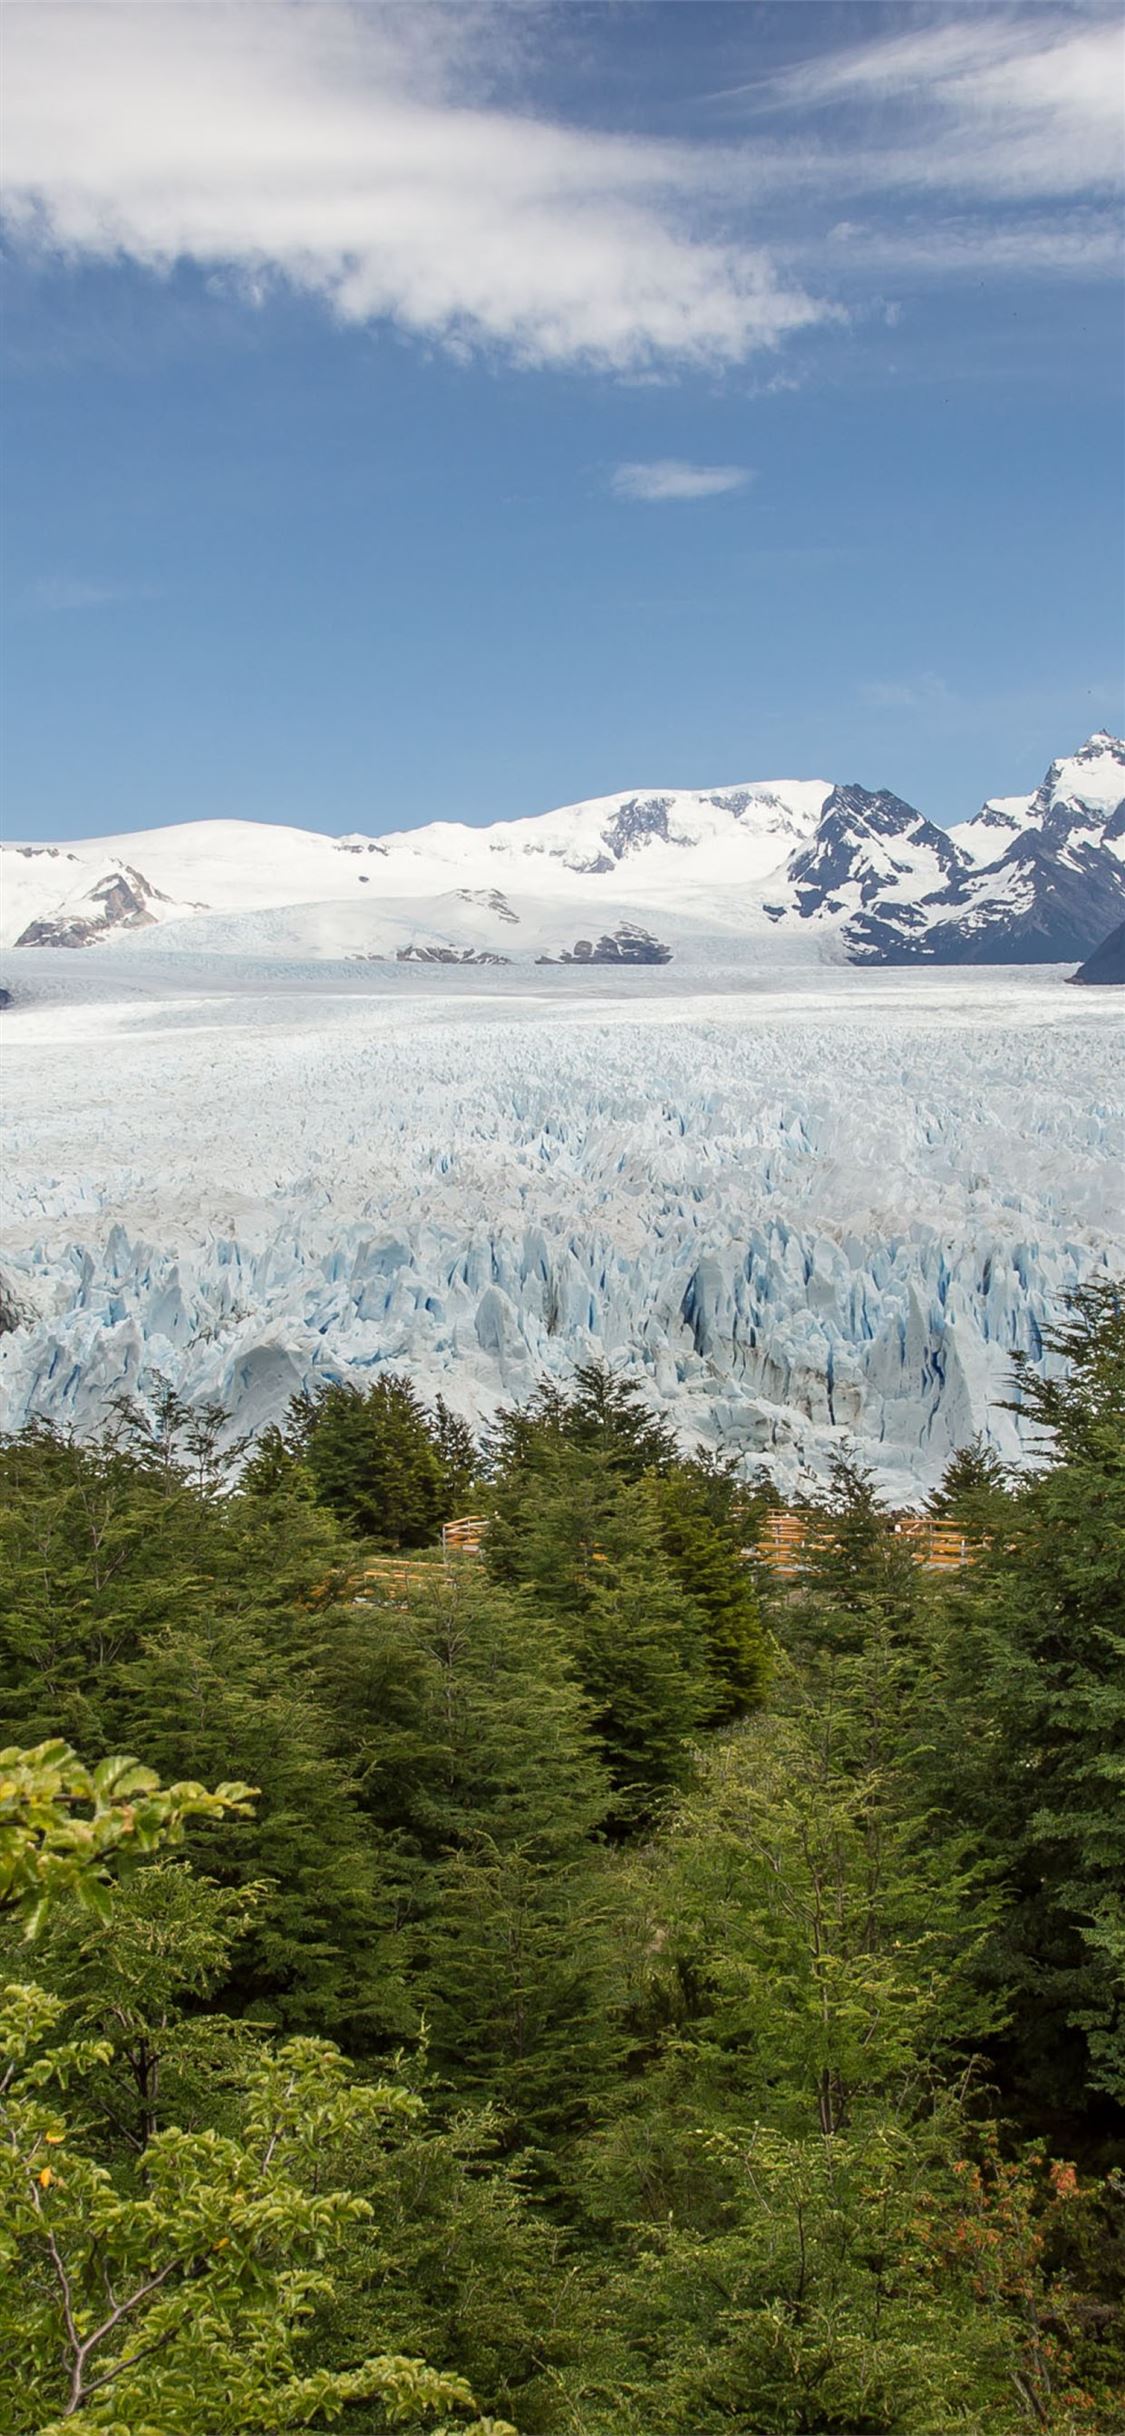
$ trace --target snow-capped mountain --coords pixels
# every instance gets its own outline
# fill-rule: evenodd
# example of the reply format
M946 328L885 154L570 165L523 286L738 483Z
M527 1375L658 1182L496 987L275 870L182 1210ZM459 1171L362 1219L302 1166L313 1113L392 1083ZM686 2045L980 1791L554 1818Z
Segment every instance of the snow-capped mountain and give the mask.
M835 916L843 917L843 936L852 961L902 961L901 950L927 932L927 908L936 897L955 883L964 866L947 836L904 801L884 790L873 796L858 786L834 787L823 808L812 843L790 860L787 876L794 893L796 915L803 920Z
M974 868L953 888L949 914L933 923L928 951L945 960L998 961L1062 961L1087 955L1125 914L1125 744L1100 731L1073 757L1054 762L1033 795L988 801L975 821L951 830L950 840Z
M1039 788L1029 795L989 799L972 821L953 827L948 834L956 847L978 865L997 862L1012 842L1028 830L1049 823L1058 834L1071 831L1096 836L1125 803L1125 744L1098 730L1074 756L1053 762Z
M146 944L221 953L438 962L568 963L663 962L763 940L773 929L825 959L867 963L1070 960L1085 955L1125 912L1125 745L1098 733L1071 759L1055 762L1033 795L989 800L975 820L946 833L895 794L817 780L780 780L713 789L622 793L479 829L447 821L372 838L209 821L68 845L12 846L2 851L2 945L78 947L145 937Z

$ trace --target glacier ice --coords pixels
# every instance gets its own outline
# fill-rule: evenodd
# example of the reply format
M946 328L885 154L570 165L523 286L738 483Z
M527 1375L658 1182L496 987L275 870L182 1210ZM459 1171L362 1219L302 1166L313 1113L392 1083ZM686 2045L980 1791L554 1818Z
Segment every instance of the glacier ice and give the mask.
M1052 971L773 970L757 989L606 972L524 974L214 966L103 949L96 962L28 952L23 999L9 1015L3 1274L25 1323L0 1338L0 1413L9 1428L36 1414L89 1432L115 1397L164 1375L192 1399L219 1399L250 1429L278 1416L297 1387L399 1366L475 1420L594 1353L630 1366L683 1435L767 1462L784 1486L845 1443L857 1446L900 1500L918 1496L957 1445L984 1426L1010 1455L1021 1448L1016 1418L996 1410L1017 1348L1040 1358L1042 1330L1083 1276L1125 1269L1119 1017Z

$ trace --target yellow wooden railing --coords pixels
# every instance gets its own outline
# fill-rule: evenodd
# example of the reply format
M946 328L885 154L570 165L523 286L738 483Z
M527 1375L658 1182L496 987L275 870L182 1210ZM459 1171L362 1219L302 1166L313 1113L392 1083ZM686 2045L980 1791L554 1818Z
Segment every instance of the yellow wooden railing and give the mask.
M452 1559L480 1557L488 1526L486 1515L476 1514L452 1518L442 1526L441 1557L389 1555L368 1557L353 1581L352 1596L361 1599L370 1593L406 1599L414 1590L433 1588ZM756 1541L743 1552L781 1576L792 1577L803 1571L816 1550L832 1545L831 1519L803 1511L778 1507L767 1512ZM893 1532L913 1560L924 1569L942 1572L958 1570L974 1561L980 1550L957 1525L910 1514L893 1517ZM598 1549L593 1561L605 1561Z
M756 1543L748 1552L780 1575L799 1574L814 1551L831 1545L833 1536L830 1520L798 1511L780 1508L768 1512ZM908 1554L925 1570L955 1571L973 1562L979 1550L958 1525L904 1513L893 1519L894 1536L903 1542Z
M479 1514L460 1517L449 1521L442 1526L442 1553L445 1558L458 1555L479 1555L487 1528L487 1517Z

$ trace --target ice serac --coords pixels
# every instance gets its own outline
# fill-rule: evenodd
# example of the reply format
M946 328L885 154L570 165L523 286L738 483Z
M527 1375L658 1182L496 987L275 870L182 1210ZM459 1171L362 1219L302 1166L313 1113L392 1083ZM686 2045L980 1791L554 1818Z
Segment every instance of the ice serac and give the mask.
M1084 1276L1125 1271L1119 1180L1123 1127L1117 1031L1108 995L1066 988L1048 976L797 971L758 993L677 996L676 969L463 973L393 963L377 984L248 972L193 985L164 961L118 950L96 958L30 958L8 1088L4 1292L15 1321L0 1338L0 1405L8 1427L34 1415L93 1431L121 1392L147 1394L160 1374L192 1399L224 1402L247 1430L278 1417L297 1388L397 1367L477 1420L591 1356L628 1367L683 1435L768 1463L783 1485L853 1444L900 1500L920 1496L957 1445L982 1428L1018 1455L1018 1423L999 1409L1017 1350L1041 1361L1043 1331Z

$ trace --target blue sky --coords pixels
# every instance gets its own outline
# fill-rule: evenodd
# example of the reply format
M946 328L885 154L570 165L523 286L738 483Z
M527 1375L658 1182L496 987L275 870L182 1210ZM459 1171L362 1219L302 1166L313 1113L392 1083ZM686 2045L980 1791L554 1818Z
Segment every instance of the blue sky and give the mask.
M13 837L66 837L210 816L376 831L442 816L483 822L629 786L811 774L892 786L942 821L1037 782L1049 758L1123 716L1119 29L1116 10L805 4L370 8L320 0L215 8L206 0L8 0L2 649L4 830Z

